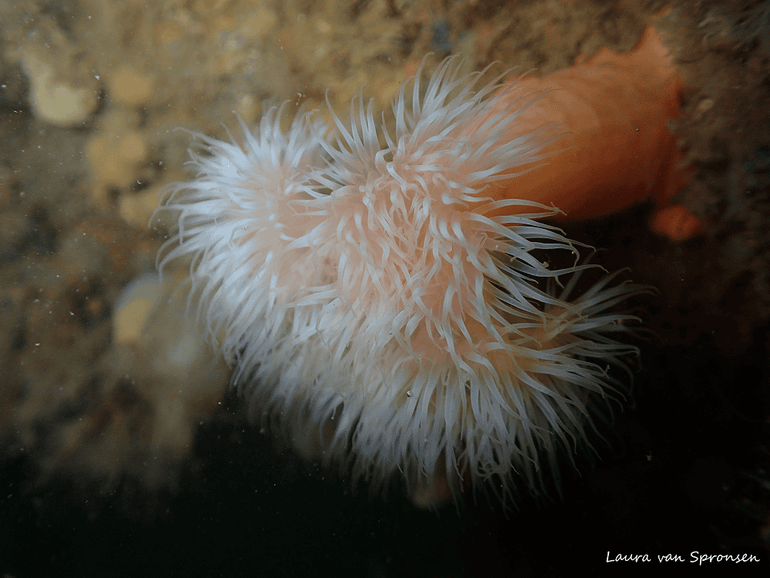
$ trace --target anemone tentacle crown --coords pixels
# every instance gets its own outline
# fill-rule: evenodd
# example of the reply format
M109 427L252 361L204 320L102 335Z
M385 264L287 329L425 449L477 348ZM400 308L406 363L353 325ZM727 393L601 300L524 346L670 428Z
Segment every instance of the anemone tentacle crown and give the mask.
M160 256L161 266L183 257L191 258L191 300L211 339L235 368L234 379L256 416L279 424L295 440L315 435L328 461L341 462L376 485L399 474L413 492L434 490L444 478L454 493L465 483L477 489L493 478L504 495L520 482L539 494L543 469L560 451L569 454L593 426L592 416L627 387L608 372L608 366L625 367L625 358L636 349L617 340L631 317L612 310L640 288L606 277L578 296L573 296L580 271L575 244L543 220L559 210L534 201L492 199L484 193L487 186L543 161L543 148L559 137L560 126L547 125L518 135L516 118L542 96L519 92L515 83L479 83L481 74L460 75L457 59L444 60L423 90L419 71L411 85L405 82L393 103L391 131L375 120L371 105L355 98L348 123L333 114L328 126L312 113L299 114L285 133L279 126L281 109L270 109L254 132L243 127L243 141L224 142L201 136L202 152L192 154L195 180L174 185L163 207L178 214L178 224ZM576 265L550 269L540 258L549 251L574 253Z

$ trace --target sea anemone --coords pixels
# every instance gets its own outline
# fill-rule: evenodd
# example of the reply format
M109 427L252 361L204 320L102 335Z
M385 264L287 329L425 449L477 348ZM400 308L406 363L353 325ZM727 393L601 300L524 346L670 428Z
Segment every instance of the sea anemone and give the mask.
M423 90L419 71L410 88L405 83L393 102L393 130L375 121L371 106L355 98L348 124L332 113L333 126L326 126L312 114L299 114L285 133L279 128L280 110L271 109L253 134L243 127L243 145L201 137L204 154L193 154L192 163L199 173L192 182L175 185L163 208L178 212L178 222L160 264L190 256L191 297L213 340L235 367L234 380L256 416L281 426L291 438L319 445L327 461L342 463L377 487L398 474L421 502L439 501L442 484L454 495L465 487L494 489L505 496L521 484L538 496L543 490L543 471L556 472L557 457L585 444L597 413L628 389L627 360L637 349L615 338L626 333L632 316L615 309L641 288L606 276L581 293L576 286L581 272L594 266L579 262L576 244L543 220L560 212L546 202L489 196L502 181L515 190L516 178L554 153L549 147L568 127L551 123L519 129L518 120L546 101L547 92L531 93L515 82L480 84L481 73L462 76L457 58L443 61ZM565 267L550 267L559 252L572 257Z

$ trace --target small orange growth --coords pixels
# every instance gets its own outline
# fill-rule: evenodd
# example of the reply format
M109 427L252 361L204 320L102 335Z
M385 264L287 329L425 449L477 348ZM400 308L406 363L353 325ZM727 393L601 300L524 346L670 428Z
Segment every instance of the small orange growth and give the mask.
M656 211L650 219L650 227L654 232L667 237L674 241L684 241L704 233L704 228L699 219L681 205L677 204L673 204Z
M553 154L544 163L513 179L500 181L490 187L493 196L500 200L508 198L526 199L558 207L570 220L602 217L651 198L658 208L665 208L679 189L690 180L690 172L681 166L682 157L667 121L678 116L681 84L671 63L671 58L655 29L648 26L634 51L618 54L604 48L587 61L541 79L525 78L517 81L516 97L527 94L544 94L541 98L521 114L516 124L517 135L557 122L566 133L542 151ZM687 212L687 227L663 217L654 216L655 231L674 240L682 240L697 233L700 229L696 218ZM681 206L676 213L682 215L685 209Z

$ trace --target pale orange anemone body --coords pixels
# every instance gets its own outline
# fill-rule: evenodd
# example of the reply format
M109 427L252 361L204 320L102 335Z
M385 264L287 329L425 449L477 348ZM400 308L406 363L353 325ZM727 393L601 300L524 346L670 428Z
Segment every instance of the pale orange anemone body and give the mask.
M488 190L496 200L511 198L530 200L557 207L566 219L581 219L602 217L649 199L657 206L649 222L653 230L674 240L684 240L700 233L703 228L697 218L680 205L672 203L672 198L690 178L690 171L682 166L682 154L669 127L669 120L679 116L681 85L671 61L671 57L655 28L648 27L632 52L616 53L604 48L587 61L543 78L526 77L516 80L516 95L539 94L543 96L520 114L515 127L518 135L556 122L564 134L543 149L543 153L550 154L543 162L533 164L529 172L491 184Z

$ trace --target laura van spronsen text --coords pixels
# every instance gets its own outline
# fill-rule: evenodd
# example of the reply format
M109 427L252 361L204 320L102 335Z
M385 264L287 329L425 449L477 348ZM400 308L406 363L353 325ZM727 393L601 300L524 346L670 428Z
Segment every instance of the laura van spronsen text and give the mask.
M687 558L679 554L670 554L672 553L651 555L646 553L642 554L627 554L621 553L613 554L607 550L606 563L624 562L641 563L657 562L662 563L694 563L700 565L715 563L731 563L735 564L744 563L760 563L760 558L753 554L712 554L702 553L698 551L692 551Z

